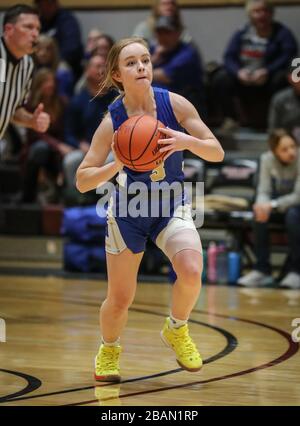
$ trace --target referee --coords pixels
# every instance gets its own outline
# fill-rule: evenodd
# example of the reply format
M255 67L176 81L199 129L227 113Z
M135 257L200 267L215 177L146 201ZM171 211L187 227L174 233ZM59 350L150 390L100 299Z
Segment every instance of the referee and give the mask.
M37 10L27 5L15 5L7 10L4 16L3 23L3 34L0 40L0 141L3 136L10 122L30 128L38 132L44 132L48 129L50 121L49 115L43 111L44 107L43 104L39 104L33 113L28 112L24 106L28 96L31 84L34 65L32 58L28 55L32 54L38 38L40 30L40 23Z

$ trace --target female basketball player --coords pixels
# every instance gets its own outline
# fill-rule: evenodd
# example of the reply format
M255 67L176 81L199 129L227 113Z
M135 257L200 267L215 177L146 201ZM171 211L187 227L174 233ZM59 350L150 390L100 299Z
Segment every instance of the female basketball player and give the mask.
M94 189L101 183L107 182L119 172L119 185L125 187L132 182L143 181L150 187L151 181L183 182L184 177L182 169L183 151L187 149L205 160L218 162L223 160L224 152L218 141L202 121L192 104L183 97L165 90L152 87L152 68L150 55L146 43L140 38L122 39L114 45L109 54L107 64L107 75L100 92L113 86L119 89L122 95L110 105L109 112L96 131L89 150L77 172L77 188L81 193ZM198 371L202 366L202 360L194 343L189 335L187 321L200 293L202 266L202 251L201 242L191 216L190 207L180 200L178 203L174 202L172 208L172 218L163 217L159 218L144 217L136 218L114 216L109 208L106 243L108 279L108 289L107 296L100 309L100 324L102 335L102 342L95 361L95 379L99 381L120 381L119 357L121 352L120 337L127 321L128 310L134 299L137 283L137 276L148 234L169 258L177 275L177 280L172 289L171 315L166 319L161 335L163 341L175 351L177 361L181 367L189 371ZM114 132L128 117L147 113L163 122L168 128L159 130L167 136L160 141L163 145L161 151L167 153L163 165L151 172L141 173L125 168L115 155L115 161L104 165L106 159L113 146L112 141Z

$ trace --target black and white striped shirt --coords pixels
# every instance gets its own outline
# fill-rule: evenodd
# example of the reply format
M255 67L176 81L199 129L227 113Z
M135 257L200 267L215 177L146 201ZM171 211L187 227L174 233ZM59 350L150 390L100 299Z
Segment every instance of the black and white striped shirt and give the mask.
M5 43L2 37L0 40L0 139L4 136L5 131L17 108L23 106L26 102L29 92L31 84L34 65L31 56L26 55L19 60L14 57L9 51L5 44Z

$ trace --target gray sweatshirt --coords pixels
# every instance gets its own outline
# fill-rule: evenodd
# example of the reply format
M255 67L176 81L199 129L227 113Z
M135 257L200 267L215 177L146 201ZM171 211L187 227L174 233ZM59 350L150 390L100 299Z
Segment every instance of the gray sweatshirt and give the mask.
M278 203L278 210L282 212L293 206L300 205L300 153L298 149L298 156L294 163L286 166L280 163L271 150L263 154L262 154L260 162L260 172L257 192L256 203L262 203L267 202L273 199L276 199Z

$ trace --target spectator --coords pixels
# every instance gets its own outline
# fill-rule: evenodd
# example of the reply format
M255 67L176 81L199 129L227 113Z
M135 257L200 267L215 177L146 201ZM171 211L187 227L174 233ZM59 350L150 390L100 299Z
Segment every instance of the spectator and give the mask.
M158 17L163 16L167 17L172 18L178 22L182 26L182 22L180 14L180 9L176 1L177 0L155 0L153 5L152 12L148 19L139 23L134 30L133 35L139 37L143 38L150 43L155 40L155 23ZM191 37L186 30L183 30L181 34L181 40L187 43L191 42Z
M150 48L151 58L153 65L153 85L167 89L183 96L193 103L197 110L203 114L204 110L203 70L200 57L196 49L192 44L181 41L182 26L173 18L161 16L157 20L155 24L155 29L157 40Z
M291 260L290 271L285 278L281 281L280 286L300 289L300 177L300 154L295 140L289 133L284 130L276 130L270 137L269 142L271 150L262 155L261 160L259 181L256 202L253 207L255 221L254 226L255 248L257 258L257 262L254 270L239 280L238 283L245 286L256 286L272 284L271 268L269 260L270 254L270 249L268 229L268 224L272 212L277 211L284 216L288 239Z
M76 171L78 167L89 148L93 135L107 110L108 106L116 96L118 92L111 91L101 96L97 96L100 84L104 75L106 61L102 56L96 55L90 58L85 71L86 86L82 88L80 92L74 96L69 106L66 118L66 128L65 139L68 144L75 149L66 155L63 163L66 189L71 190L75 188L74 180Z
M96 47L96 43L99 38L102 34L102 32L97 28L93 28L89 31L88 35L87 40L84 51L84 59L87 60L90 58L92 52L95 48Z
M59 95L63 96L67 99L71 97L73 93L74 77L72 70L66 62L59 59L59 55L56 40L46 35L40 35L38 39L36 48L33 57L35 65L37 69L44 67L50 68L55 74L58 87L58 91Z
M235 33L229 43L224 56L224 69L217 72L214 81L214 99L221 103L224 116L236 120L237 116L233 99L237 97L246 111L247 104L253 104L257 112L257 97L260 96L260 102L265 102L265 108L259 113L264 116L260 123L266 127L266 119L269 99L272 95L287 85L286 78L286 71L292 59L297 53L297 44L295 38L289 29L282 24L273 20L273 6L266 0L248 0L246 5L249 21L245 27ZM249 124L253 124L250 117L248 117Z
M45 33L50 36L55 38L60 51L60 57L69 64L73 71L76 81L80 76L82 71L81 66L81 62L83 58L83 48L81 40L81 33L79 23L73 14L69 11L60 7L59 0L34 0L39 10L42 27L42 33Z
M269 130L270 132L277 128L283 128L293 134L299 146L300 144L300 75L296 71L295 67L291 66L288 73L288 80L290 85L291 86L281 91L272 98L269 114Z
M109 52L115 41L112 37L106 34L101 34L95 43L95 48L91 51L91 56L95 55L99 55L104 57L106 61Z
M36 202L39 171L40 172L42 168L47 174L52 184L52 196L55 196L54 192L55 180L61 168L61 158L73 148L62 142L64 135L64 122L65 102L63 98L58 95L57 90L55 76L52 70L45 68L41 68L34 76L31 94L28 104L28 108L33 110L42 102L46 112L50 115L51 123L47 133L42 134L33 130L29 130L27 134L27 149L25 167L23 202Z
M113 45L114 41L112 37L106 34L102 33L95 42L94 44L94 48L91 52L90 57L94 56L95 55L102 56L106 62L109 51ZM78 94L86 85L86 76L84 73L79 80L77 82L75 88L75 93Z

